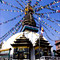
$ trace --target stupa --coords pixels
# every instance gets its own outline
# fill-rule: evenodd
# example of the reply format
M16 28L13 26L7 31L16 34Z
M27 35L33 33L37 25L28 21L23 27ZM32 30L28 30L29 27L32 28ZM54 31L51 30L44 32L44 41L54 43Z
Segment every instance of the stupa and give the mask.
M13 59L21 59L24 60L24 59L28 59L28 60L35 60L35 59L39 59L39 57L41 57L41 56L51 56L51 48L52 46L50 44L45 38L39 35L37 32L38 32L38 28L36 27L36 22L35 22L32 14L34 13L33 8L29 4L26 6L26 8L25 8L25 19L23 20L22 25L23 26L22 31L20 33L18 33L9 38L6 42L3 44L2 49L11 48L12 49L10 55L12 55L13 56ZM40 36L41 39L40 39L41 42L40 43L41 46L39 47L39 42L38 41L39 41L39 36ZM39 48L41 49L40 52L42 53L40 54L40 56L39 56L38 52L39 53ZM45 53L47 53L47 55L45 55ZM41 52L41 50L43 51ZM43 52L45 52L44 54ZM46 48L45 48L46 47ZM37 50L38 50L38 51ZM38 56L39 56L39 57Z

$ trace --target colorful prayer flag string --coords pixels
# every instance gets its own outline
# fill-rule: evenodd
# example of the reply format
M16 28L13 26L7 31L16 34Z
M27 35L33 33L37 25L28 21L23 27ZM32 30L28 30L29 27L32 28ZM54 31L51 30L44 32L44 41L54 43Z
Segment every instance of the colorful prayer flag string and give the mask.
M18 18L22 16L23 14L23 13L11 19L4 22L0 23L0 25L5 24Z
M41 23L51 34L57 38L60 38L56 36L46 27L43 23ZM38 19L34 17L34 18L38 23ZM39 24L37 24L38 26L39 26ZM41 20L41 22L42 22L42 21ZM39 27L38 27L38 28L39 28Z
M21 19L14 27L9 30L6 34L1 37L0 36L0 40L3 40L15 30L16 30L16 29L21 23ZM22 17L22 19L23 19L23 18Z
M26 4L21 0L20 1L26 6ZM28 0L24 0L26 1Z
M53 30L59 34L60 34L60 32L55 29L51 26L47 24L47 23L42 20L42 22Z
M37 0L35 4L34 3L33 8L38 5L39 5L39 2L43 0Z
M23 5L20 4L19 1L15 0L20 6L24 9Z
M44 6L43 7L43 8L46 7L53 5L60 2L60 1L54 1Z
M20 21L14 26L16 27L14 27L5 34L4 36L0 37L0 39L4 39L10 34L11 34L14 29L17 29L15 28L19 25Z
M55 29L51 26L46 23L46 22L42 20L42 22L53 30L59 34L60 34L60 32ZM39 17L35 14L37 18Z
M15 30L15 31L18 31L22 23L20 21L10 30L4 36L0 37L0 41L2 41ZM18 28L17 27L18 27ZM17 28L17 29L16 29Z
M7 2L3 1L2 2L3 4L10 5L10 6L18 9L22 11L23 11L23 10Z
M18 12L18 13L23 11L14 10L4 9L0 9L1 11L5 11L14 12Z
M28 3L31 4L31 1L33 0L28 0Z
M60 27L60 24L56 23L56 22L51 20L48 16L43 15L39 15L42 16L40 17L46 19L52 22L53 23L54 23Z
M46 16L46 18L55 20L56 22L60 22L60 20L57 20L53 18ZM42 14L36 13L38 15L42 17L45 17L41 15L45 15L41 13Z
M56 11L50 7L50 8L48 7L50 6L60 2L60 1L55 2L54 0L52 3L51 1L51 3L44 6L42 6L39 4L37 4L41 7L40 8L36 8L35 10L36 11L34 12L39 11L45 8L52 10L52 11Z
M52 22L53 23L54 23L60 27L60 24L55 22L55 21L50 20L53 18L50 19L50 17L46 16L43 14L44 15L39 15L40 17L48 20ZM37 12L36 14L38 15Z
M50 8L56 8L60 7L60 5L56 6L50 6Z
M42 24L46 29L47 30L54 36L57 38L59 38L59 37L54 35L44 24Z
M45 14L48 14L59 13L59 11L57 9L56 12L50 12L38 13L36 14L40 15L43 14L41 15Z
M16 28L14 32L13 31L12 35L16 34L22 25L21 23L18 27L19 28Z
M49 40L54 41L56 40L52 40L48 35L46 31L44 30L45 33Z
M41 6L40 8L36 8L35 11L36 12L37 12L45 8L49 9L56 12L57 11L53 9L48 7L49 6L45 7Z

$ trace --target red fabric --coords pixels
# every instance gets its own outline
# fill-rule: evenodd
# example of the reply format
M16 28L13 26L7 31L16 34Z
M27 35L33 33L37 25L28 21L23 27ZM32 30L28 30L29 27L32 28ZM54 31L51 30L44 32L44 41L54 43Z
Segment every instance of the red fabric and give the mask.
M60 13L60 10L58 10L58 13Z

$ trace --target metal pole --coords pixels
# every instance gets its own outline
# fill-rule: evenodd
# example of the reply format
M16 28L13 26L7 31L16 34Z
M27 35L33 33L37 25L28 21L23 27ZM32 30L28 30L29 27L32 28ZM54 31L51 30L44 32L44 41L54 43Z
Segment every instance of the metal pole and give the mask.
M40 60L40 16L39 18L39 60Z

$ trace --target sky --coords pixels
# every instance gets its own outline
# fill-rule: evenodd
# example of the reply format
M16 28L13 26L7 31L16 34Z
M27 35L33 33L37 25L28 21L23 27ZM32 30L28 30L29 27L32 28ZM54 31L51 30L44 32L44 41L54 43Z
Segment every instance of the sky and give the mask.
M20 12L20 9L24 10L25 7L27 5L28 2L28 0L25 1L25 0L23 0L21 1L21 0L17 0L18 2L16 2L16 0L2 0L6 2L8 2L4 4L4 3L2 3L0 2L0 23L1 25L0 25L0 40L2 40L1 37L4 36L10 29L13 28L19 21L22 20L23 17L24 17L25 14L24 14L24 12ZM51 44L53 46L53 49L56 49L56 47L55 47L55 40L59 40L60 39L60 33L57 33L56 31L60 32L60 22L57 22L56 20L60 21L60 13L57 13L56 12L51 14L44 14L44 16L50 17L50 19L51 21L49 21L48 19L40 17L41 21L43 21L46 22L48 25L45 24L45 23L42 22L42 24L43 24L42 26L46 32L46 33L44 32L43 35ZM40 6L44 6L51 3L51 2L53 2L54 0L42 0L39 3L40 6L37 6L33 8L35 10L36 8L39 8ZM60 10L60 3L57 3L50 6L49 7L57 11ZM35 12L41 14L41 13L49 13L49 12L54 12L55 11L49 10L50 9L45 8L37 12ZM12 36L12 34L15 30L9 35L3 41L5 40L5 41L8 39ZM36 3L36 0L32 0L32 2L31 2L31 6L33 6ZM35 18L37 18L38 21L39 17L38 15L37 16L35 14L33 15ZM18 9L14 7L11 7L11 5L15 6L21 9L20 9ZM13 19L14 17L19 16L18 18ZM39 24L39 21L38 22L35 20L36 21L36 24ZM53 6L59 6L59 7L55 7L53 8ZM3 22L8 21L7 23L3 23ZM49 27L50 26L54 28L53 29ZM9 20L13 19L12 21L8 21ZM14 12L14 10L19 12ZM19 31L17 33L20 32L20 28ZM23 15L20 15L20 14L23 14ZM51 21L54 21L54 22L51 22ZM21 5L18 4L20 3ZM22 8L21 5L23 6ZM49 37L46 36L48 35ZM8 3L10 3L10 5ZM9 9L10 11L8 11ZM54 34L52 35L52 33ZM49 38L51 38L50 40ZM20 2L18 3L18 2ZM6 9L8 9L6 10ZM45 25L43 26L43 25ZM50 25L48 26L48 25ZM44 27L44 26L46 26ZM55 30L57 30L55 31ZM47 33L47 35L46 34ZM23 2L22 2L23 1ZM27 2L26 2L27 1ZM25 4L25 5L24 4ZM24 8L23 7L24 7ZM4 9L4 10L3 9ZM20 15L20 16L19 15ZM2 24L1 24L2 23ZM59 26L58 26L59 25ZM18 28L18 27L17 27ZM45 27L46 27L46 28ZM53 40L54 40L54 41ZM0 42L1 42L1 41Z

